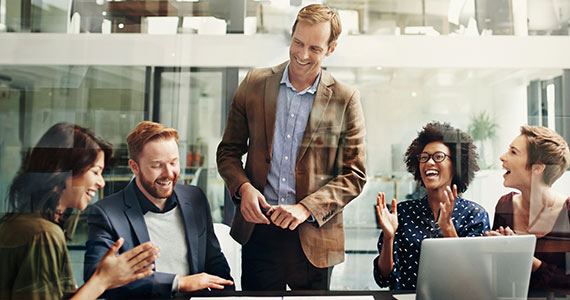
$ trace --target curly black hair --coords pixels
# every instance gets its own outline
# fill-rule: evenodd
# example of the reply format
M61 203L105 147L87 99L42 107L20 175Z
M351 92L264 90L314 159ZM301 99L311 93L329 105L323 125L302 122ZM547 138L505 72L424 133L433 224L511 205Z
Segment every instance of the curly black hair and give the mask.
M408 171L414 175L414 179L422 186L424 186L421 175L417 156L422 152L426 145L432 142L441 142L449 148L452 162L454 167L452 183L456 185L459 193L466 191L468 186L474 177L474 173L480 170L477 161L478 155L476 152L476 147L473 143L472 137L459 129L455 129L448 123L442 123L434 121L424 126L422 130L418 133L418 137L412 141L405 154L404 160ZM460 156L457 152L460 147Z

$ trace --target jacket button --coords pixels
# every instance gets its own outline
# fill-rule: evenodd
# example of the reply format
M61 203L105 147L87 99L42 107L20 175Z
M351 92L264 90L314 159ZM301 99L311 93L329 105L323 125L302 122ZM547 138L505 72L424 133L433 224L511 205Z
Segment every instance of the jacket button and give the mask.
M266 163L270 164L269 163L271 162L270 158L266 158Z

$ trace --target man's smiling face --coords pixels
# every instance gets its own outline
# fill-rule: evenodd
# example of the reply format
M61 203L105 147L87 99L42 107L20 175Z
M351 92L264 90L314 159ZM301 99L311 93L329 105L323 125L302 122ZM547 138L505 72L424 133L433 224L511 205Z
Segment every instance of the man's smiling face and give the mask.
M310 23L306 21L299 21L292 36L289 53L290 57L289 76L291 81L306 81L310 86L320 71L323 59L334 51L336 42L329 46L329 41L331 30L330 22Z

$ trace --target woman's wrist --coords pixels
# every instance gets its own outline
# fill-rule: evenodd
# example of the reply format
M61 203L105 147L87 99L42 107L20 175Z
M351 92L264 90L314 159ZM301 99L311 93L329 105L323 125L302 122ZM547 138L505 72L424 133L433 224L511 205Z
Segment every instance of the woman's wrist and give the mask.
M106 283L102 280L101 276L96 273L81 287L71 299L96 299L105 292L107 288Z
M385 244L389 243L392 244L394 240L395 236L395 234L390 234L392 235L384 233L383 238L383 243Z
M532 272L534 272L538 270L542 264L542 261L538 259L535 257L533 257L532 268Z
M107 279L108 279L108 276L104 276L103 274L96 272L95 272L88 282L92 280L93 280L93 284L97 286L100 290L101 294L110 287L110 285Z
M440 228L444 237L457 237L457 232L456 234L455 228L451 222L447 223L447 222L443 224L440 224Z
M97 286L101 288L103 293L106 289L110 288L109 287L108 276L104 276L104 275L100 273L93 279L96 279Z

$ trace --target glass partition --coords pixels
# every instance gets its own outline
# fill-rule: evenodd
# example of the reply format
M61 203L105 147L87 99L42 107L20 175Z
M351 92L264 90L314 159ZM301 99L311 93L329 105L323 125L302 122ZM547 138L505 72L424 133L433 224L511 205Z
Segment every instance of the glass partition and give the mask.
M46 0L42 1L20 0L2 0L0 12L0 32L105 33L184 34L222 34L234 32L230 27L236 10L238 16L246 16L239 23L243 25L241 31L247 34L282 33L289 34L292 22L300 5L312 2L321 2L339 10L347 34L393 35L569 35L570 1L566 0L547 1L531 0L518 1L498 0L417 0L348 1L338 0L323 1L247 0L232 1L226 0L197 0L193 1L163 0L120 1L108 0Z
M498 158L505 150L521 124L536 122L529 104L529 88L538 80L544 81L545 90L555 94L554 82L561 82L564 70L544 69L522 69L514 70L484 69L334 68L330 66L329 71L338 79L360 89L367 127L367 165L368 181L362 194L345 208L346 262L334 268L332 289L378 289L373 279L371 261L377 254L376 241L380 233L374 210L377 192L399 200L417 199L421 191L405 168L403 154L422 126L433 120L444 121L467 132L472 132L477 123L485 121L496 125L496 130L475 138L481 169L464 196L482 205L492 217L497 199L507 191L500 183L503 172ZM74 122L87 127L114 144L113 162L104 171L106 185L97 198L119 191L131 180L125 138L138 122L156 116L160 122L178 129L180 135L181 179L184 183L198 185L207 193L215 222L224 222L224 184L216 169L215 152L223 131L225 74L224 70L200 68L78 66L0 66L0 75L4 83L0 92L3 133L1 147L1 186L3 195L20 164L21 157L48 127L59 121ZM569 117L560 112L562 99L551 95L553 104L540 112L554 117L554 122L546 118L543 125L567 126ZM80 215L77 222L72 224L73 238L70 246L80 252L86 240L85 215ZM555 185L559 191L568 194L569 175L565 174ZM240 79L244 77L246 69L241 69ZM78 268L83 259L78 256ZM152 97L149 89L152 84Z
M127 154L124 145L125 137L137 123L145 119L146 79L145 67L61 66L16 66L0 65L0 72L4 88L2 106L3 123L4 129L1 160L3 163L1 189L3 196L12 177L20 166L21 156L33 146L44 132L55 123L64 121L80 124L98 133L115 146L115 159L107 171L115 173L126 165ZM102 194L107 194L115 190L112 179Z
M471 135L477 148L480 170L463 196L486 208L492 223L498 198L514 190L503 186L504 168L500 159L524 124L549 127L559 133L566 141L570 141L570 62L567 55L570 18L570 0L545 1L531 0L430 0L332 1L214 0L186 1L166 0L138 1L84 0L0 0L0 214L7 212L5 194L25 155L49 127L58 122L72 122L87 127L113 144L113 159L103 172L107 185L97 193L96 200L121 190L134 177L129 167L126 137L139 121L148 120L159 122L178 130L181 167L180 182L199 186L208 197L214 222L231 224L233 205L217 170L216 150L223 133L230 103L238 85L251 68L277 65L286 59L291 27L300 6L321 1L339 10L343 25L343 35L353 37L339 41L339 48L324 63L326 69L338 80L357 88L360 92L366 127L367 182L361 194L344 208L345 262L333 267L331 290L381 290L374 279L372 261L378 254L378 241L381 231L375 212L377 194L384 191L387 199L396 198L398 202L421 198L425 192L406 169L404 154L422 126L431 121L447 122ZM69 245L76 282L81 285L87 227L86 214L76 213L68 229L73 239ZM553 185L553 189L564 195L570 195L570 172L566 171ZM28 46L41 44L42 38L52 43L41 49ZM469 36L460 39L434 36ZM1 53L3 47L16 51ZM53 42L62 43L62 48L54 47ZM26 39L39 36L29 44ZM420 39L404 36L423 35ZM60 51L69 50L69 58Z

